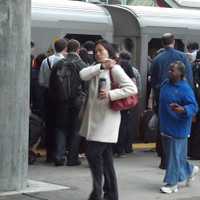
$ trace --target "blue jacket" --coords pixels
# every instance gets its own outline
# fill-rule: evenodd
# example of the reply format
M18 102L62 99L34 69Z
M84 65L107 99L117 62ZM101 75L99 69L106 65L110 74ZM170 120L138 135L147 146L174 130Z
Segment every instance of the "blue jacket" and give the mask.
M161 87L160 94L159 108L160 124L160 131L165 134L177 138L184 138L190 135L191 128L192 118L197 112L198 111L198 107L193 91L189 85L186 80L182 80L174 84L168 80L166 81L165 81ZM186 113L180 114L181 113L176 113L171 109L170 104L172 103L176 103L182 106L184 106L185 112Z
M191 86L193 85L193 78L192 71L192 67L187 57L184 53L173 48L167 48L157 56L154 59L152 63L151 70L151 82L152 88L157 89L159 89L163 81L168 77L168 73L171 62L172 63L176 61L180 61L184 63L186 67L186 78Z

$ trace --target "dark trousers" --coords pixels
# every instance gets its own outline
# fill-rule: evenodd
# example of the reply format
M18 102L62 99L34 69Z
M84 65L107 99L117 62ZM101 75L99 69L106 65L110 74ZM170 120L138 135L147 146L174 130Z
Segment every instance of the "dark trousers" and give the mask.
M66 150L68 150L67 159L68 164L77 162L78 160L79 149L80 143L80 137L78 133L79 123L78 116L78 112L79 110L70 106L70 105L67 104L62 106L57 110L56 120L56 124L55 141L56 141L55 148L55 156L56 160L62 160L64 159Z
M68 142L69 143L67 157L67 162L70 163L74 163L78 161L79 150L80 140L80 136L75 132L74 131L73 136L70 137L71 142L66 140L68 131L66 129L60 128L56 128L55 131L56 136L55 139L55 159L58 161L65 160L66 146L66 142Z
M166 169L166 157L165 153L163 149L162 138L160 132L160 128L158 127L156 142L156 151L158 155L159 157L160 155L161 161L160 166L158 166L162 169ZM160 92L159 90L155 90L154 88L154 100L155 102L154 109L159 119L159 100Z
M118 155L125 153L126 151L127 146L128 148L128 143L129 137L128 130L129 116L128 111L121 111L121 121L119 131L119 135L117 143L114 146L114 153L120 154Z
M91 171L93 180L93 189L91 194L89 200L102 200L102 190L104 193L104 199L109 200L118 200L118 196L117 181L115 172L114 168L112 150L112 144L110 143L88 141L87 143L87 147L86 154ZM102 189L103 176L104 174L104 184Z
M44 117L43 117L45 122L46 130L46 136L45 138L46 142L47 160L48 161L52 161L54 159L55 147L54 127L54 112L53 107L54 107L52 103L50 98L49 97L49 92L47 88L45 88L43 92L44 100L44 106L43 104L44 112Z

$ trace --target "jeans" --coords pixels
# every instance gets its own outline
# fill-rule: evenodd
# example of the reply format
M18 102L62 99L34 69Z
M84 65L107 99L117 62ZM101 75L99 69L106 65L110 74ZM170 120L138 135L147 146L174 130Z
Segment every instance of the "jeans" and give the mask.
M104 193L104 198L110 200L118 200L118 196L117 181L113 163L112 150L112 144L110 143L96 142L92 141L88 141L86 154L91 171L93 180L93 189L91 194L89 200L101 200L103 195L102 190ZM104 184L102 189L103 174L104 176Z
M162 138L162 142L166 157L166 171L164 179L164 182L172 186L177 184L179 182L187 180L191 175L192 174L193 166L187 160L187 146L188 138L174 138L170 136L163 135Z

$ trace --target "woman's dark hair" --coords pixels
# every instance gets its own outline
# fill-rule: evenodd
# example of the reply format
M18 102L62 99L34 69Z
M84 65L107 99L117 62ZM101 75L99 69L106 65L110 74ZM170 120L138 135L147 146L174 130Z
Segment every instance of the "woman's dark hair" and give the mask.
M103 46L108 52L109 56L109 58L117 60L116 52L112 45L112 44L107 41L102 39L103 40L98 40L95 45L95 47L99 44Z
M128 51L124 50L122 51L121 51L119 55L119 59L121 59L131 61L131 55Z
M120 59L118 64L123 68L127 75L131 78L135 78L132 67L131 62L130 64L129 60L125 59L121 59L121 61Z
M92 64L94 61L93 55L89 55L87 49L85 48L81 48L79 52L79 55L82 60L87 64Z
M40 67L44 59L47 57L46 54L42 53L43 54L40 54L35 58L34 63L34 68L40 69Z
M95 42L91 41L86 41L83 45L84 48L88 51L94 51L95 49Z

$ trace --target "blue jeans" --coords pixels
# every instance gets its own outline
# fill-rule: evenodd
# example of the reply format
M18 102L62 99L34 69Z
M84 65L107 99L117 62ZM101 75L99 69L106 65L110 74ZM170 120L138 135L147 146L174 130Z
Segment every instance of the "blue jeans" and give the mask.
M65 130L56 128L55 131L56 134L55 139L55 144L56 142L55 148L56 146L55 151L55 159L58 160L64 160L65 158L66 142L66 132Z
M166 136L162 136L162 142L164 150L166 157L166 174L165 172L164 182L172 186L177 184L179 182L184 181L188 179L192 173L193 167L187 160L187 148L188 138L175 138Z
M62 128L56 128L55 131L56 135L55 136L55 159L58 160L64 160L65 158L66 147L67 133L68 133L66 129ZM74 163L78 161L79 149L80 141L80 137L76 131L74 131L72 135L70 135L69 147L69 151L67 155L67 162L70 163Z

